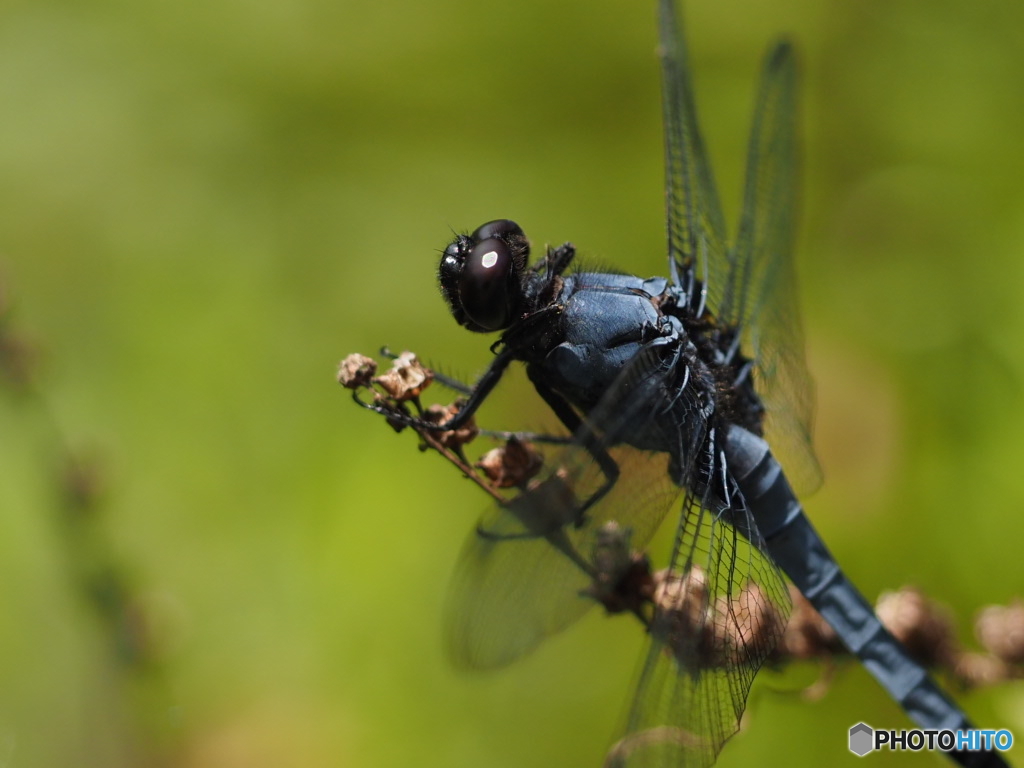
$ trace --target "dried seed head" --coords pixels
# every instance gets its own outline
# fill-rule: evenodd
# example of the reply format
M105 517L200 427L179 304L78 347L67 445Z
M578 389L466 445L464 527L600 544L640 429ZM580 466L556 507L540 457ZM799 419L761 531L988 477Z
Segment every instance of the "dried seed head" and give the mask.
M631 530L622 528L616 521L610 521L597 528L590 557L595 571L593 581L583 593L602 604L609 614L631 611L639 615L645 604L652 600L655 588L649 560L644 553L630 551Z
M980 644L988 651L1008 664L1024 664L1024 602L1016 600L1007 606L989 606L982 610L976 620L975 634Z
M786 659L804 660L825 657L843 652L843 648L834 630L821 616L810 603L796 588L791 586L790 594L793 605L793 610L777 650L776 656Z
M905 587L894 592L882 593L876 605L876 613L883 624L907 649L910 654L925 666L930 667L951 665L957 653L952 624L945 612L916 588Z
M664 643L681 667L694 675L699 675L702 669L715 666L720 662L722 649L716 646L714 610L710 604L710 595L705 572L699 567L695 566L682 575L666 570L658 572L654 577L655 584L653 600L655 607L655 618L650 631Z
M433 379L433 372L421 364L414 353L406 351L402 353L393 361L392 368L380 376L373 379L373 383L379 385L390 398L397 402L403 402L417 398Z
M749 581L735 595L720 595L710 606L706 575L697 568L690 572L695 578L681 580L673 599L680 602L675 612L675 627L670 643L680 663L696 670L706 667L720 668L741 665L758 665L775 646L784 629L784 615L761 587Z
M958 657L954 666L953 671L955 678L965 685L972 688L989 686L1004 682L1012 677L1011 669L1006 663L992 655L974 652L965 652Z
M506 488L522 486L539 472L543 465L543 457L531 443L512 437L505 445L493 449L482 456L476 465L496 488Z
M656 588L654 598L655 605L659 610L667 612L684 613L689 623L695 625L700 624L710 601L706 575L703 569L694 565L687 573L681 576L666 569L655 574Z
M338 383L349 389L357 389L371 387L372 379L377 369L377 363L372 359L357 353L353 353L346 357L339 365L337 376Z
M776 647L777 641L783 634L785 627L785 620L783 615L767 593L758 584L749 581L732 600L721 598L716 602L717 616L724 617L724 639L728 647L733 649L739 661L762 655L764 649Z
M577 524L579 507L576 497L566 473L561 468L544 479L531 481L525 490L509 501L507 507L531 535L542 536L550 534L564 527Z
M463 426L455 430L430 432L432 436L447 449L458 451L464 445L473 441L480 432L472 416ZM457 414L464 404L461 400L446 406L436 404L429 407L423 412L423 419L431 423L440 424L449 420Z
M632 561L630 546L631 530L623 527L613 520L602 524L595 533L591 559L599 579L606 583L614 583L619 580L629 567Z

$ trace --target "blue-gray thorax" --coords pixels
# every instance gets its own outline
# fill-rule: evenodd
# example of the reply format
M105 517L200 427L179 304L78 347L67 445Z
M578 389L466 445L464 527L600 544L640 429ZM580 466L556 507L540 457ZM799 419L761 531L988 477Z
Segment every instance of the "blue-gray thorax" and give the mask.
M615 394L638 404L678 402L686 406L691 417L696 415L693 405L698 401L707 407L702 416L707 419L714 407L713 378L700 360L679 316L662 311L662 306L677 307L685 304L666 278L645 279L627 275L594 273L577 273L566 277L556 303L560 306L556 331L550 335L541 356L529 361L531 378L540 379L584 414L589 414L614 384L619 389ZM615 442L627 442L644 449L666 451L680 458L679 423L667 413L661 426L640 426L647 421L638 413L637 429L625 428ZM680 399L672 389L690 389L688 396ZM605 413L600 416L605 422L615 414Z

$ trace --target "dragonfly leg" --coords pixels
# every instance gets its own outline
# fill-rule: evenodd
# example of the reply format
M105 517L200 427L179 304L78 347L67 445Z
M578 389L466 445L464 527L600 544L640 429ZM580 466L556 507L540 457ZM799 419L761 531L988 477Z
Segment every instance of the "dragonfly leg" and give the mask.
M535 376L529 366L527 372L538 393L568 430L578 439L582 439L582 445L597 463L605 477L604 483L581 504L576 513L575 527L580 528L586 521L586 512L610 491L618 479L620 472L618 465L567 401Z
M548 275L559 275L566 269L575 257L575 247L570 243L565 243L557 248L548 250L545 261L541 263L546 266Z

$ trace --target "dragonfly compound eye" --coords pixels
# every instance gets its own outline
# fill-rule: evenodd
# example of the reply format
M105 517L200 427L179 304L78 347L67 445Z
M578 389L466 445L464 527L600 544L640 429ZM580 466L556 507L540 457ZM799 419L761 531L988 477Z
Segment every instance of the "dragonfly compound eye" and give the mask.
M470 320L487 331L495 331L506 327L511 320L513 296L518 287L515 274L516 260L509 246L501 240L491 237L478 242L470 250L462 267L459 283L459 295L463 309Z
M506 219L498 219L486 223L477 228L470 237L475 242L493 238L497 238L507 242L511 242L515 240L525 240L525 236L521 228L514 221Z
M523 310L524 292L523 284L524 272L529 255L529 243L517 223L502 219L486 223L469 235L458 235L443 252L438 271L438 277L442 293L454 317L459 324L474 332L489 333L507 328Z

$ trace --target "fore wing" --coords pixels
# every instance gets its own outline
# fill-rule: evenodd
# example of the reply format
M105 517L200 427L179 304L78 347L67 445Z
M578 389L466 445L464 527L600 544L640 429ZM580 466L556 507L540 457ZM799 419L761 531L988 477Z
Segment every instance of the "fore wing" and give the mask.
M798 491L808 494L821 484L821 471L811 446L814 389L806 367L792 260L797 168L795 129L796 99L796 69L791 45L780 43L769 53L762 73L750 143L740 227L735 248L727 249L721 208L708 158L700 135L685 42L676 13L676 0L659 0L659 37L663 75L663 114L665 135L667 220L671 278L690 294L703 291L698 310L709 309L719 325L741 328L748 357L754 360L757 390L766 409L765 431Z
M811 444L814 390L806 365L793 258L798 163L796 133L796 69L792 47L783 41L770 50L763 67L748 152L747 172L739 231L730 261L729 281L718 309L720 321L743 330L743 340L755 363L755 387L766 409L765 434L795 487L803 493L810 493L821 484L821 472Z
M674 0L659 0L659 44L662 67L662 93L666 172L666 208L670 273L674 283L682 287L692 298L696 290L707 290L703 303L718 304L728 268L724 229L724 220L712 172L698 127L693 85L690 78L686 46L677 17ZM699 289L693 282L694 276L702 282Z

